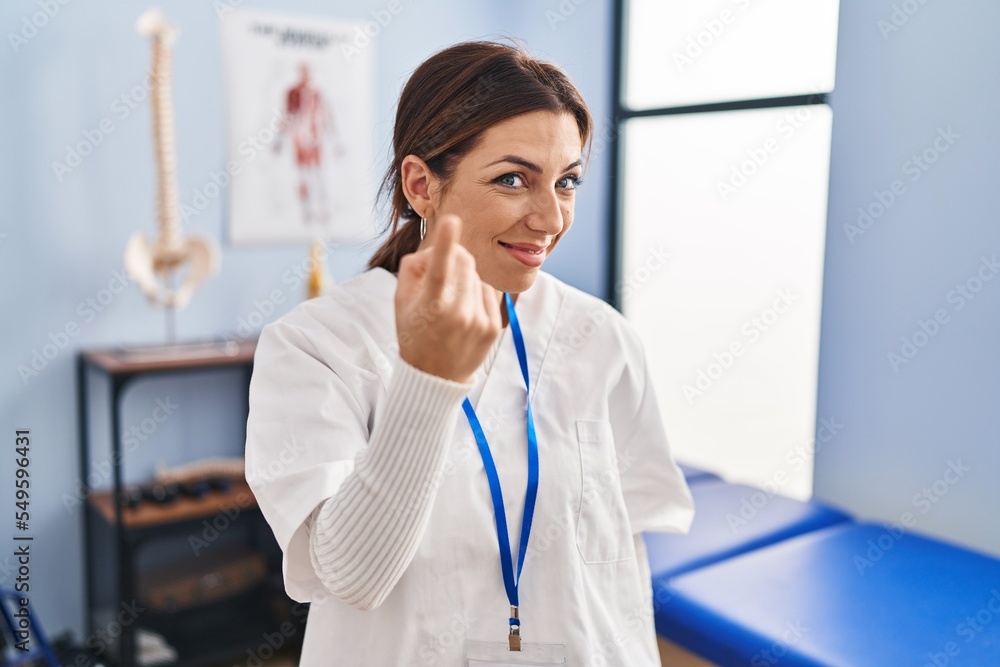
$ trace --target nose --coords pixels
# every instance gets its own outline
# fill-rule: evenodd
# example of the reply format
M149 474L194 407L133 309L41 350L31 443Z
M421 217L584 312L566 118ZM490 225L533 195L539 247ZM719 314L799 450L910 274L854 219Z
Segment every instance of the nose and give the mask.
M553 237L557 236L563 229L565 222L563 218L563 211L557 194L553 191L540 191L535 194L532 203L533 209L528 221L528 226L537 231L545 233Z

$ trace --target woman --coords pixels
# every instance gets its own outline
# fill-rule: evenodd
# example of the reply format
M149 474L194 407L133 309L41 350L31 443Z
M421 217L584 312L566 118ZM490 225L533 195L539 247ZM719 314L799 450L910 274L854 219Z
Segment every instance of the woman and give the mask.
M643 531L687 532L693 515L692 497L668 447L640 340L617 310L539 269L570 228L592 122L584 101L562 71L516 48L490 42L462 43L435 54L415 70L401 94L394 132L394 156L381 188L391 199L391 233L365 271L325 296L301 304L260 332L252 379L246 451L247 478L284 554L284 582L290 598L311 602L301 665L466 665L470 655L491 654L499 664L535 664L539 648L574 665L659 666Z

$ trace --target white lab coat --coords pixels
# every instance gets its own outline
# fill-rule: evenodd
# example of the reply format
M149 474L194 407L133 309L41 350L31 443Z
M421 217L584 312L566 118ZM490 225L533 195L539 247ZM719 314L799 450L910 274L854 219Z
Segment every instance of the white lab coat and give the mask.
M507 641L509 606L503 584L490 490L475 439L461 407L430 519L415 556L383 604L370 611L355 610L327 591L314 573L309 556L304 518L322 501L336 492L374 429L398 349L394 310L396 275L377 267L337 286L328 295L302 303L261 331L252 375L245 474L284 554L283 573L287 594L296 601L311 601L300 664L390 667L417 665L464 665L464 640ZM518 297L515 306L525 341L540 462L540 477L532 532L519 587L523 642L565 642L569 665L660 666L653 627L650 577L642 531L687 532L695 512L689 489L671 454L640 339L619 312L597 299L540 270L533 286ZM527 473L525 390L509 325L488 376L481 368L469 397L487 436L500 478L512 548L519 540Z

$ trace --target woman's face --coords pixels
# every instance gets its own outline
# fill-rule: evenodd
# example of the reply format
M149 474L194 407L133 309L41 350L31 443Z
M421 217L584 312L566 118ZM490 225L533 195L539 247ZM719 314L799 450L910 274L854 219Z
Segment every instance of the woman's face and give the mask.
M537 111L519 115L498 123L485 131L476 147L459 161L446 191L441 193L441 182L431 177L429 188L432 216L427 220L429 229L442 214L456 214L463 220L460 242L475 257L478 276L499 291L514 294L527 290L533 283L541 264L568 230L573 220L576 186L581 177L582 142L577 123L571 114L546 111ZM504 245L540 247L536 256L508 248Z

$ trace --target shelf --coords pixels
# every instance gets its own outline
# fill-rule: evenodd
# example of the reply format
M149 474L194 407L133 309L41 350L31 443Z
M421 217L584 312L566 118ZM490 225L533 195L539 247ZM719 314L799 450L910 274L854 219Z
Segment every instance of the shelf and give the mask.
M174 614L183 613L203 605L233 597L243 592L257 587L268 578L268 562L263 554L246 546L229 544L216 546L198 554L198 558L179 558L172 561L137 573L137 599L149 611L155 613Z
M256 655L262 644L274 649L300 650L304 634L305 614L293 612L296 604L267 580L252 588L225 599L212 602L175 613L144 611L138 626L160 634L178 652L176 661L157 663L159 667L206 667L224 662L247 663L248 651ZM120 657L113 654L104 656L112 664L121 665Z
M240 391L245 398L249 389L257 340L224 337L166 345L123 345L79 350L76 362L81 479L87 480L91 463L90 424L90 375L103 375L106 381L97 386L106 394L112 449L117 453L112 459L113 487L89 493L83 513L86 581L86 632L97 633L110 626L101 618L107 610L117 615L119 606L135 600L140 588L147 597L161 596L162 608L158 613L150 607L139 622L153 631L157 625L178 651L177 667L195 667L232 659L244 659L248 648L257 648L265 634L286 625L278 619L289 614L292 602L283 591L281 570L273 555L280 550L272 537L259 535L260 508L241 471L229 477L232 486L228 492L210 491L200 499L179 495L167 504L144 501L135 508L119 505L124 453L114 444L121 441L122 407L126 389L137 377L229 369L240 370ZM216 523L222 515L242 526L234 538L250 544L265 560L216 563L203 581L190 579L211 564L206 553L196 562L187 557L174 564L178 571L170 571L168 562L139 572L139 551L148 552L150 543L167 537L174 538L206 519ZM107 645L108 658L121 667L137 667L136 624L125 623ZM267 576L255 593L229 595L217 587L229 572L241 569L244 585L253 585L248 576L259 577L262 565ZM170 611L170 600L199 603L177 612ZM301 627L288 642L301 645ZM249 403L243 399L249 417ZM225 554L214 552L222 561Z
M211 491L201 498L194 498L179 496L171 503L161 505L150 501L145 501L136 508L122 507L122 524L125 530L134 530L212 516L238 506L240 511L257 507L256 499L245 479L232 479L232 489L226 492ZM88 500L109 525L115 525L115 516L111 490L92 493Z
M90 349L82 351L82 358L90 364L110 374L115 375L162 371L200 369L217 366L242 365L252 363L257 341L252 339L237 342L216 340L159 346L120 346L102 349Z
M167 615L149 614L144 624L167 637L168 642L178 651L178 660L167 667L200 667L226 661L247 663L248 650L255 655L262 644L273 650L283 648L301 648L304 631L304 618L282 626L275 614L274 602L278 600L288 610L293 603L282 593L273 593L265 583L251 591L240 594L231 599L210 604L171 618ZM203 632L208 627L212 628L212 633ZM283 630L292 630L287 635Z

